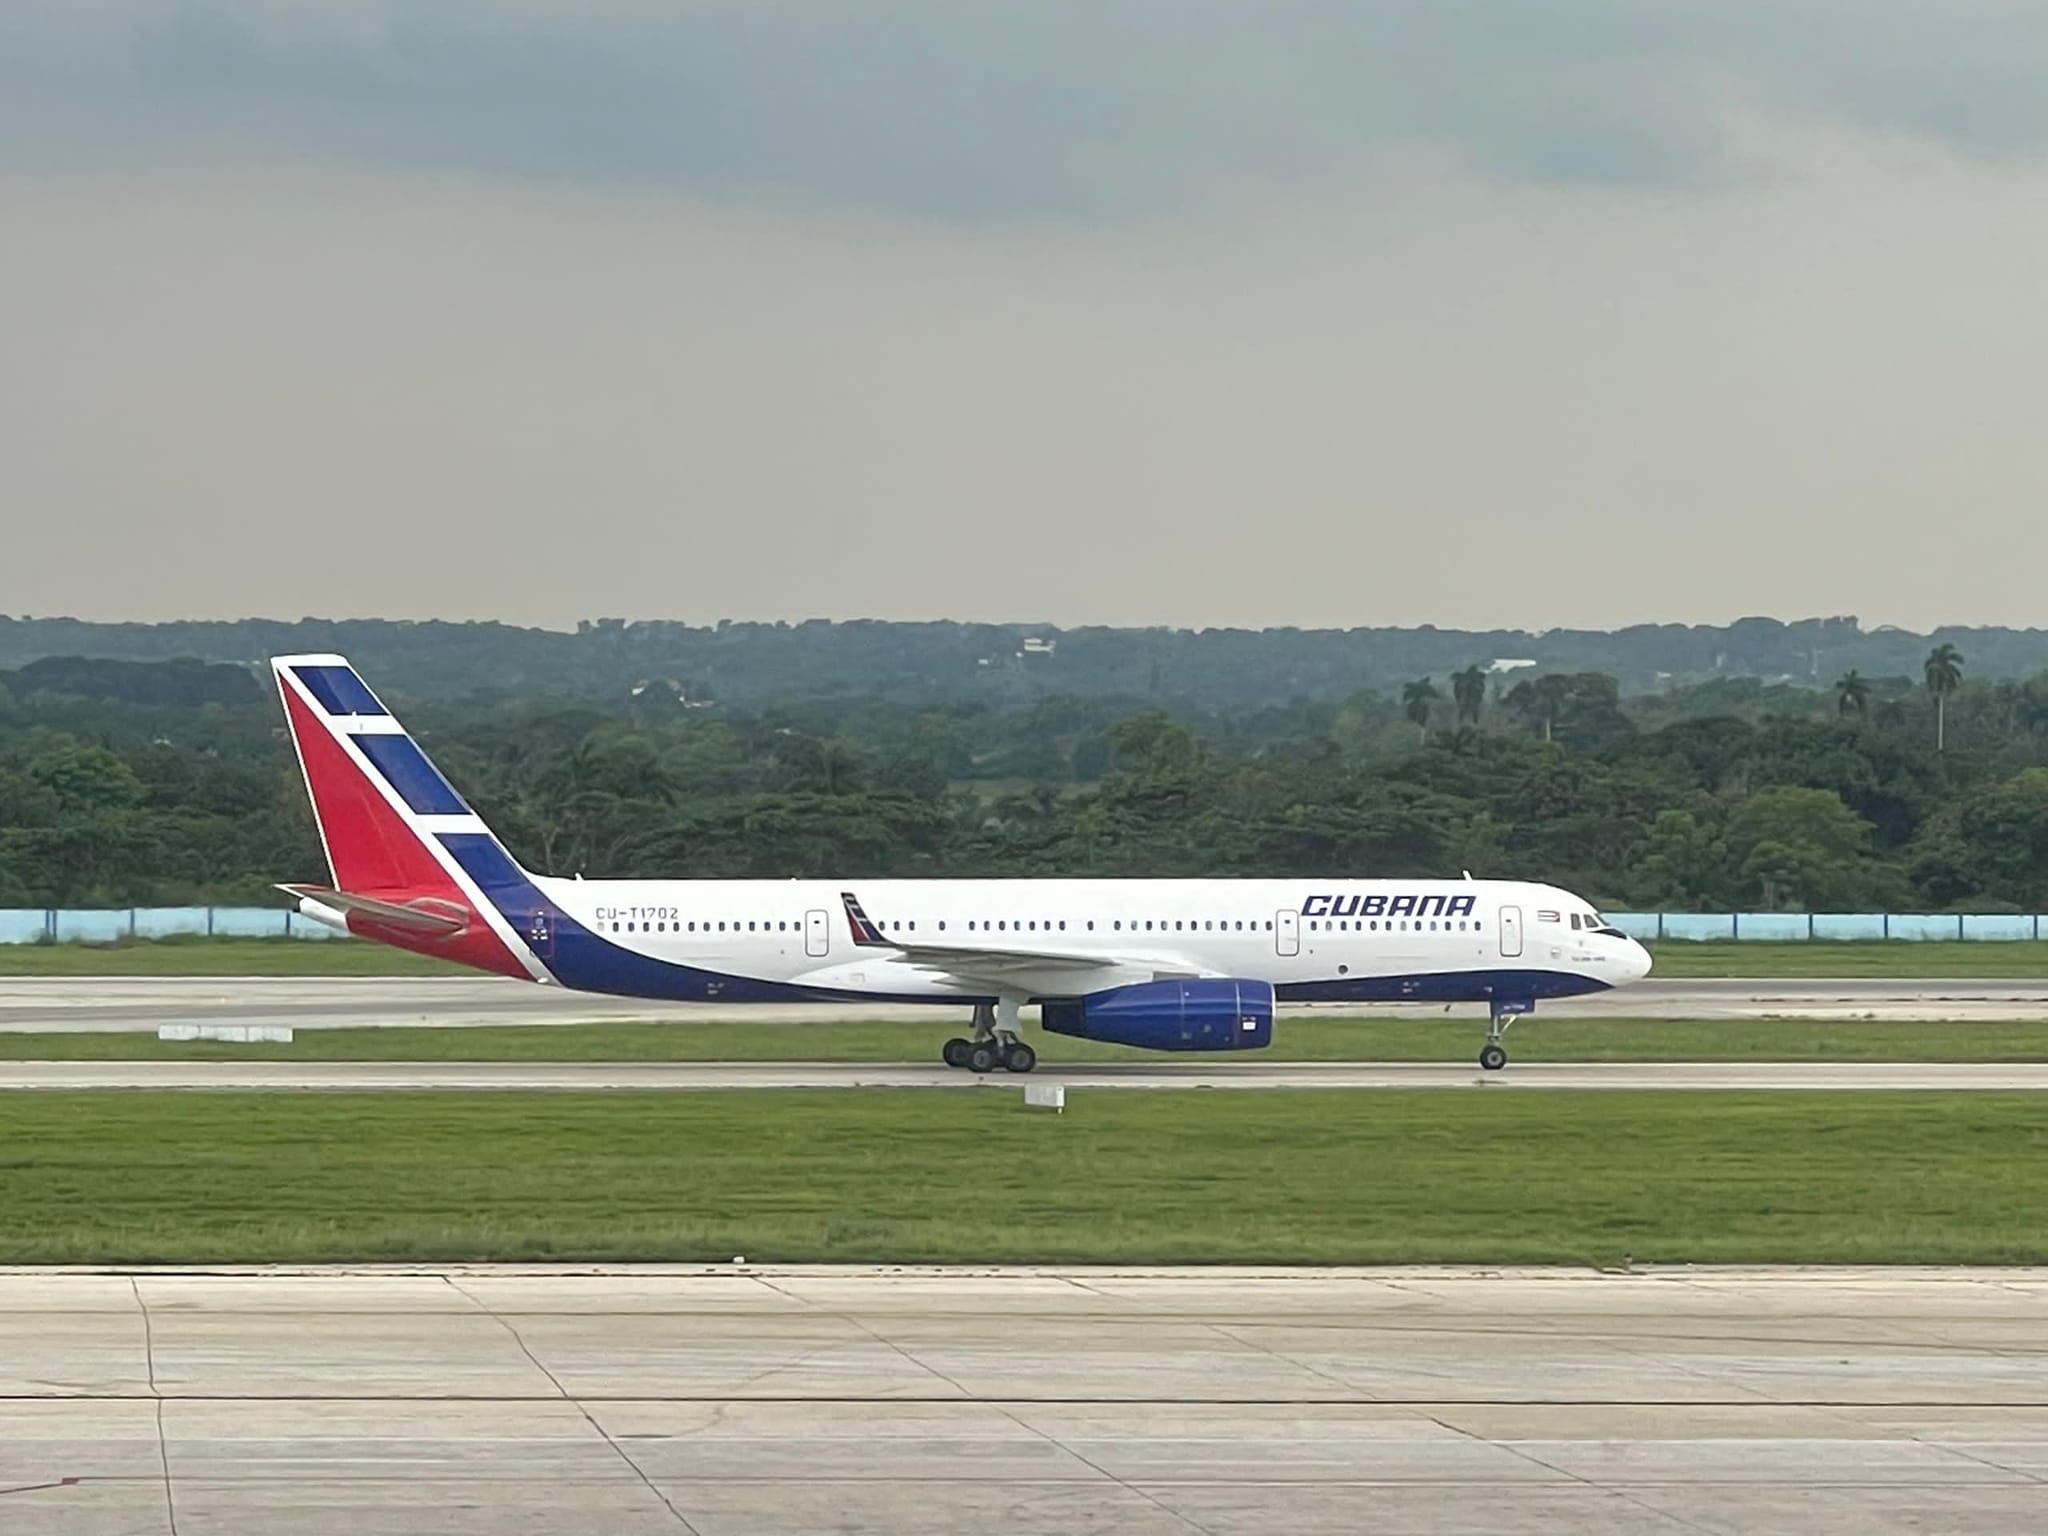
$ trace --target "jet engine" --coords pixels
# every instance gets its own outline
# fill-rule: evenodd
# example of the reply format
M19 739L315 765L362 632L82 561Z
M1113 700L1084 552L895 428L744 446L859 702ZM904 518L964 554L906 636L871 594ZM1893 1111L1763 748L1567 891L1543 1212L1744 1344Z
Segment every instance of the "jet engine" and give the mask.
M1216 1051L1264 1048L1271 1042L1275 991L1270 983L1234 978L1192 978L1139 983L1042 1004L1042 1027L1049 1033L1162 1051Z

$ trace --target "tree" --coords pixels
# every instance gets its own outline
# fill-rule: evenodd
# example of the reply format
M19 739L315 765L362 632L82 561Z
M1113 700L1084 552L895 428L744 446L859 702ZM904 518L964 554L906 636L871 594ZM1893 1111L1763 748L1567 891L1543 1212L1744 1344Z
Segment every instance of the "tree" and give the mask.
M1924 680L1928 691L1934 698L1937 710L1937 751L1945 750L1945 699L1960 686L1963 672L1963 657L1953 644L1944 642L1931 651L1924 665Z
M1555 723L1571 690L1571 680L1564 674L1546 674L1535 679L1521 681L1510 691L1503 702L1525 718L1540 721L1545 742L1553 740Z
M1112 727L1109 738L1116 765L1147 780L1184 777L1194 770L1198 755L1194 738L1185 727L1161 710L1123 718Z
M66 743L43 752L27 764L28 778L52 791L66 812L85 813L135 806L143 797L144 789L140 779L126 761L107 748Z
M1823 907L1851 900L1859 885L1859 867L1870 845L1873 828L1832 790L1778 785L1752 793L1730 817L1726 841L1729 853L1744 876L1756 882L1764 907L1789 906Z
M1715 899L1721 890L1726 864L1726 848L1710 829L1701 826L1691 812L1679 808L1660 811L1650 826L1635 871L1637 889L1653 903L1675 902L1688 907L1702 906Z
M2033 910L2048 896L2048 768L2032 767L2003 782L1977 786L1929 831L1922 854L1937 848L1949 857L1952 895L1984 893Z
M1837 713L1842 714L1854 714L1860 719L1867 717L1870 694L1870 685L1857 669L1851 669L1838 680L1835 686L1837 697Z
M1404 687L1402 697L1405 716L1417 726L1419 739L1426 739L1428 723L1433 706L1441 696L1429 677L1409 681Z
M1451 683L1457 717L1460 722L1477 725L1483 713L1488 671L1482 666L1476 663L1452 674Z

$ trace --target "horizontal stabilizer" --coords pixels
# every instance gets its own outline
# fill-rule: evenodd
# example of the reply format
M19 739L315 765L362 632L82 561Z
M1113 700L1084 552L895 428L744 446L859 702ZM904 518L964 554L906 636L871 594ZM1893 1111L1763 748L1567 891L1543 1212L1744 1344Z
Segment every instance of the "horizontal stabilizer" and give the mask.
M403 904L310 885L282 884L276 888L292 895L338 912L353 913L389 926L422 935L447 936L462 932L469 927L474 915L468 908L458 903L434 898L420 898Z

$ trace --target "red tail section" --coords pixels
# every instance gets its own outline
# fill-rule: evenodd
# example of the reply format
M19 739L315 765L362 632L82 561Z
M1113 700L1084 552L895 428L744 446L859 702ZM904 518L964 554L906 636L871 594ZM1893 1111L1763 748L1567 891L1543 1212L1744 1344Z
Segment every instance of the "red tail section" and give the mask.
M286 712L336 889L379 897L399 892L446 896L458 894L448 873L429 850L306 703L280 678Z
M272 661L286 716L336 890L366 901L325 903L344 914L350 932L402 948L525 979L533 976L485 916L407 803L408 795L421 793L420 769L432 776L428 802L444 815L458 815L474 826L475 818L402 735L346 663L337 657L287 657ZM442 919L439 925L382 920L374 910L380 905L418 908ZM371 751L379 742L403 744L402 775L385 768L389 750ZM371 735L352 735L347 726L369 719L381 728ZM465 921L455 932L432 931L458 913ZM298 889L305 899L319 903L319 893Z

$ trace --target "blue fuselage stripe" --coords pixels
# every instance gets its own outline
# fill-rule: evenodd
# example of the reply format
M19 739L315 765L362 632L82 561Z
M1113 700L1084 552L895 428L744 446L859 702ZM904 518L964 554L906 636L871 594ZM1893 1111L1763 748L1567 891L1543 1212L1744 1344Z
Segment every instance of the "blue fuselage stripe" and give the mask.
M442 833L438 839L559 983L571 988L605 994L677 1001L776 1002L844 1000L952 1005L979 1000L965 992L944 997L811 987L703 969L627 950L589 929L546 896L489 833ZM1500 999L1530 1001L1602 992L1608 985L1594 978L1558 971L1519 967L1485 970L1340 977L1276 984L1275 996L1282 1001L1474 1003Z

